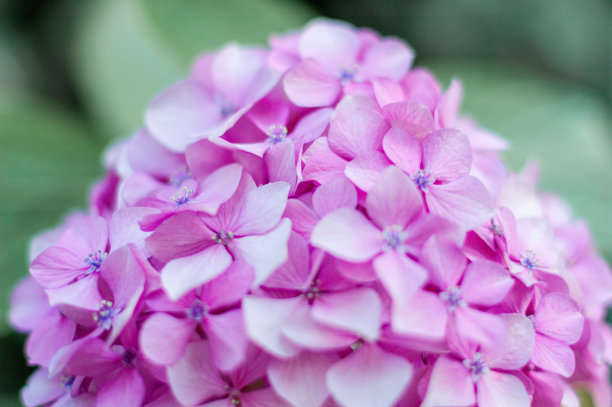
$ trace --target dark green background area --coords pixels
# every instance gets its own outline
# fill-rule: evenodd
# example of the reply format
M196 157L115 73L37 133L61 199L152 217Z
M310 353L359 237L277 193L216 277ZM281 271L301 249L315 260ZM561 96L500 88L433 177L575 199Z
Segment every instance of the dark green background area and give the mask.
M406 39L418 53L416 64L431 68L446 87L453 76L462 79L465 91L464 111L511 141L512 149L505 157L509 166L518 171L528 157L541 163L543 188L561 192L571 203L577 216L587 219L605 256L612 260L612 143L611 106L612 84L612 2L601 0L377 0L315 0L299 2L286 0L179 0L0 0L0 235L0 407L18 405L16 393L28 374L22 355L23 337L10 332L6 319L10 290L14 283L27 274L27 244L32 234L58 223L68 210L85 207L90 184L102 175L101 152L112 140L129 135L140 125L148 101L163 88L187 73L195 56L229 41L264 44L269 33L297 28L316 15L338 18Z

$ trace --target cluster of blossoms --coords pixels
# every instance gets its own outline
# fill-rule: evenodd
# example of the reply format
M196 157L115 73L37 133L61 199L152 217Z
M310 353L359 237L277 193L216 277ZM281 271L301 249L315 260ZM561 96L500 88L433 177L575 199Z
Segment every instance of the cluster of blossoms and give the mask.
M107 176L92 190L89 212L70 215L60 227L37 236L31 244L30 276L15 288L10 318L16 328L29 334L25 350L30 364L38 366L21 393L26 406L119 406L296 407L579 406L579 392L588 392L597 406L612 406L606 361L612 360L612 334L604 322L606 307L612 299L612 274L596 252L584 222L574 220L561 198L536 192L537 170L531 165L518 174L508 173L498 157L507 142L458 114L462 86L455 80L445 92L428 70L411 68L414 52L403 42L335 21L315 20L302 30L271 38L269 50L230 45L197 59L190 76L160 93L147 108L145 126L130 138L113 146L106 155Z

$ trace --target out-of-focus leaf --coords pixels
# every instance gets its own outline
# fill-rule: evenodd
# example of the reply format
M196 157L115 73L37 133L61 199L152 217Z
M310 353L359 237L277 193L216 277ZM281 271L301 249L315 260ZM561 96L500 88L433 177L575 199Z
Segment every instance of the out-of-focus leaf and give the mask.
M70 114L47 103L13 94L4 93L0 97L0 191L0 261L0 323L0 332L7 329L6 316L11 286L19 279L27 275L26 257L27 243L33 234L58 222L65 212L75 206L84 206L87 192L93 179L101 172L100 157L102 146L100 142L91 136L83 125Z
M541 188L559 193L569 200L575 210L576 215L587 219L599 246L609 258L612 253L612 212L609 207L612 200L612 125L610 121L610 107L604 100L586 89L553 80L534 71L502 63L478 59L473 60L435 61L427 62L446 84L452 75L460 78L464 85L465 99L463 111L470 114L486 127L499 133L512 143L511 149L505 156L507 163L515 170L520 169L527 159L533 158L541 164Z
M190 64L198 54L232 40L238 40L247 43L264 42L269 33L302 25L311 15L300 3L284 0L226 0L222 2L190 0L173 1L145 0L100 0L91 2L77 28L74 57L76 78L89 112L103 132L111 136L120 136L135 130L141 125L144 111L152 97L175 80L187 74Z
M12 395L4 396L4 394L0 400L0 407L18 407L22 406L21 401L20 403L19 399L17 395L10 394Z

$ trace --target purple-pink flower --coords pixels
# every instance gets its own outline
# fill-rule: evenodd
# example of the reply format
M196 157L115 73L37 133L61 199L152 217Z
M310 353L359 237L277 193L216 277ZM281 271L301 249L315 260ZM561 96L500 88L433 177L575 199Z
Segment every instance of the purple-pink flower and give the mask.
M93 188L88 212L71 214L61 225L31 240L29 276L14 289L9 318L15 329L28 334L25 350L29 363L37 367L20 394L26 406L389 407L465 407L579 406L579 391L588 391L596 407L612 406L607 364L612 363L612 330L605 323L606 310L612 301L612 273L595 248L585 222L575 220L562 198L537 191L537 169L530 165L516 175L505 168L499 154L509 143L460 113L462 86L456 79L445 89L427 69L411 67L414 54L405 42L333 20L316 19L301 30L271 37L269 49L230 45L197 59L189 76L157 95L146 109L144 126L128 139L111 146L105 157L106 177Z

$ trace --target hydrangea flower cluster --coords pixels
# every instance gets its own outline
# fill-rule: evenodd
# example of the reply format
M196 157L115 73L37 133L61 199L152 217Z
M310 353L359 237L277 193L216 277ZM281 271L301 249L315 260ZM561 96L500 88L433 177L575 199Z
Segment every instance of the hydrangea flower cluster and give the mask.
M335 21L317 19L298 31L271 38L269 50L231 45L197 59L189 77L165 89L148 106L144 128L110 148L106 156L107 176L92 189L89 212L70 214L60 226L38 236L32 241L30 275L14 291L10 318L16 329L29 333L25 350L30 364L38 366L21 393L26 406L96 406L317 407L460 406L503 407L579 405L578 392L588 391L597 406L612 406L608 374L612 334L603 321L612 296L612 276L606 263L598 256L584 222L574 219L562 199L536 191L537 169L529 165L518 175L507 171L499 158L508 143L459 113L462 89L456 80L445 91L427 69L411 68L414 52L402 41Z

